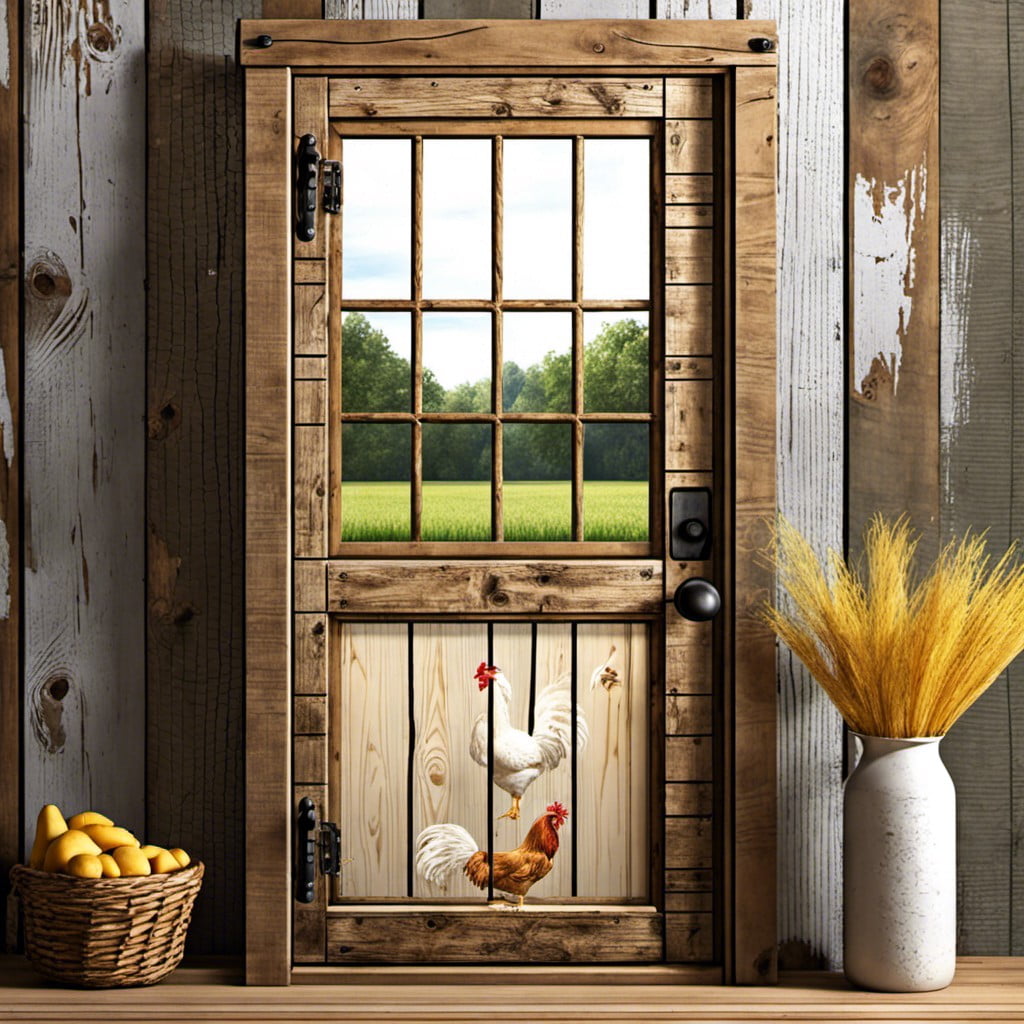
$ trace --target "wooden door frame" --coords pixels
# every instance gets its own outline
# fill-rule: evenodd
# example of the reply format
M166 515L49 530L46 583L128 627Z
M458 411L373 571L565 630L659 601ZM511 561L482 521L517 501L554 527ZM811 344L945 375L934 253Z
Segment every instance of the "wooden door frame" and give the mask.
M725 727L720 758L725 790L721 855L724 939L722 979L738 983L770 983L776 977L775 834L775 644L756 612L770 592L771 576L758 559L775 506L775 264L776 80L775 25L769 22L571 21L328 22L263 20L239 23L239 60L246 70L246 781L246 979L252 984L288 984L292 979L291 789L292 519L291 273L292 241L292 84L297 73L387 74L501 70L620 75L639 66L656 73L715 73L724 75L725 175L734 185L717 232L728 269L721 306L724 338L721 395L725 408L744 409L742 420L730 419L721 438L720 478L722 547L718 581L731 581L735 602L723 612L716 652L723 662ZM773 44L767 53L757 47L764 38Z

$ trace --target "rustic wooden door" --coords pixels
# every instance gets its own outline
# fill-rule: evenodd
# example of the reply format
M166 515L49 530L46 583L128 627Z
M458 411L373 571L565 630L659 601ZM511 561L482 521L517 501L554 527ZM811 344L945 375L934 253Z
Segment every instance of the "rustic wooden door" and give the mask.
M304 71L291 82L295 210L292 247L291 452L293 617L291 815L301 826L296 869L311 838L328 849L331 874L292 880L293 963L309 964L728 962L735 916L736 737L734 681L755 648L736 642L737 627L759 637L759 669L771 648L749 621L753 595L735 600L736 580L756 578L735 548L756 539L741 504L746 470L737 470L735 396L750 386L734 350L737 203L735 123L736 82L726 75L643 69L597 74L518 67L419 73L402 62L402 74ZM687 621L672 605L673 591L689 576L707 576L722 590L726 611L715 623ZM707 495L703 536L672 535L670 494ZM752 454L770 452L770 421L749 429ZM757 259L772 259L770 231L746 242ZM304 218L312 167L317 174L312 226Z

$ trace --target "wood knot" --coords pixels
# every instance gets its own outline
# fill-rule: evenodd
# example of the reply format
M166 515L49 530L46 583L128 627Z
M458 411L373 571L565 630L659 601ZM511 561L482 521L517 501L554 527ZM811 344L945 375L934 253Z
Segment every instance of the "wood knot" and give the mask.
M537 582L542 585L547 585L550 581L550 575L546 574L540 574L537 578Z
M644 568L640 570L640 575L641 579L645 580L649 580L653 578L653 570L650 568Z
M866 88L877 96L886 97L890 96L897 91L899 83L899 77L894 63L886 57L879 56L872 59L865 70L863 77L863 81Z
M502 117L511 117L513 112L511 105L503 102L503 103L493 104L492 111L495 116Z
M54 298L66 299L71 293L72 288L70 279L64 267L48 260L39 260L30 266L27 277L29 290L34 298L48 300Z
M509 602L509 597L507 593L499 590L492 593L489 598L489 602L493 605L499 607L505 607Z
M322 636L325 631L325 624L321 621L316 622L311 631L314 636Z
M379 110L372 104L368 103L363 106L363 111L365 116L372 117L376 116Z
M86 39L88 48L93 56L99 59L108 59L117 46L118 42L117 36L108 25L101 23L95 23L86 29Z
M55 701L62 701L68 694L70 687L68 679L62 676L53 678L46 683L46 691L51 698Z
M606 50L604 44L600 43L595 43L592 48L595 53L602 53Z
M150 440L162 440L179 427L182 419L180 407L171 400L167 400L157 410L148 417L148 436Z

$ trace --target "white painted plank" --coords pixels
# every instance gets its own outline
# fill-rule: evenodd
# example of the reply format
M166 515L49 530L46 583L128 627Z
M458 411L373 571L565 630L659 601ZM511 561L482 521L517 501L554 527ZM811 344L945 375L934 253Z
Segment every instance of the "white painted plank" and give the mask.
M144 827L145 662L144 632L145 208L145 7L130 0L114 0L90 7L66 0L56 3L24 5L26 141L24 419L25 543L25 833L29 843L40 804L53 801L69 814L92 806L133 829Z
M539 0L539 17L544 19L637 18L644 19L650 17L650 7L646 0Z
M844 9L840 0L824 0L808 18L806 6L790 0L747 0L746 17L777 20L781 40L779 79L778 316L778 501L781 511L805 533L817 550L842 549L843 501L843 197ZM842 720L800 664L784 650L779 652L779 811L778 828L779 938L783 945L781 966L820 962L836 967L841 961L841 806Z
M418 3L414 0L324 0L324 17L328 19L416 19L418 15Z
M734 19L738 17L736 0L658 0L656 7L656 17L660 19Z

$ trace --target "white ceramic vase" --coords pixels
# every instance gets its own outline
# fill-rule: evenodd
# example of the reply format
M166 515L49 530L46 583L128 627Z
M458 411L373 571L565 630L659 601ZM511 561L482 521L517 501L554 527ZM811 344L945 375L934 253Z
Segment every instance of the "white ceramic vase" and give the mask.
M944 989L954 979L956 949L956 832L954 784L939 756L940 737L898 739L857 735L863 746L863 756L847 780L844 792L844 971L852 983L878 991L907 992Z

